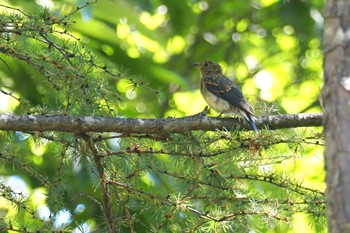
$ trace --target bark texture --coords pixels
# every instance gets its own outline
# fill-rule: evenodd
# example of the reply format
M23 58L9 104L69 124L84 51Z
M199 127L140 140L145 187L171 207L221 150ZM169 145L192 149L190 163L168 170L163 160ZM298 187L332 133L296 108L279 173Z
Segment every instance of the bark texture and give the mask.
M0 115L0 130L21 131L25 132L30 131L40 131L38 132L51 131L76 133L91 132L107 132L130 133L187 133L191 131L201 130L205 131L226 130L243 129L250 130L250 126L241 119L233 118L220 118L208 117L201 114L179 118L164 118L156 119L126 118L98 117L82 116L63 116L59 115L55 116L32 115L22 116L6 114L8 115ZM322 113L318 113L310 114L303 113L299 114L275 115L257 118L256 124L259 129L271 129L305 127L316 126L322 126Z
M324 68L324 86L323 90L324 116L324 122L326 145L325 155L327 175L326 174L327 190L327 213L329 232L334 233L341 233L350 232L350 0L327 0L325 8L324 52L325 53Z

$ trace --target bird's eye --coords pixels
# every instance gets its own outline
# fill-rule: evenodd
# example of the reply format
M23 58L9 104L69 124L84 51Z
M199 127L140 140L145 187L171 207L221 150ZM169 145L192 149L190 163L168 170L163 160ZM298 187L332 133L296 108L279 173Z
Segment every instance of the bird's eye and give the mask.
M208 67L209 65L208 61L207 63L206 61L204 64L204 67Z

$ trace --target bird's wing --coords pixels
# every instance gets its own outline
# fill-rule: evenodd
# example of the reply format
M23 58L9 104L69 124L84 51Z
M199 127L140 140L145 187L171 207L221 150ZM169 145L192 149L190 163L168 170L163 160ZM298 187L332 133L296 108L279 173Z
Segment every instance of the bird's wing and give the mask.
M221 98L225 100L230 104L245 112L246 112L251 115L254 116L254 115L250 109L250 105L249 104L245 99L242 92L241 91L233 82L233 81L228 78L224 76L214 77L216 76L208 76L204 78L203 79L203 83L208 90L209 91L220 98Z

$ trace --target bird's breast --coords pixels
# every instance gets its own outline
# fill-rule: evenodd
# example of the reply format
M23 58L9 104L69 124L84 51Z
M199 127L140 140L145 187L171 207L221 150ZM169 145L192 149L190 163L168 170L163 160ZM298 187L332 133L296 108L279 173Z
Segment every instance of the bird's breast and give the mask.
M225 100L219 97L207 90L208 89L204 86L206 85L201 85L201 93L203 97L209 106L216 111L220 113L230 112L230 104Z

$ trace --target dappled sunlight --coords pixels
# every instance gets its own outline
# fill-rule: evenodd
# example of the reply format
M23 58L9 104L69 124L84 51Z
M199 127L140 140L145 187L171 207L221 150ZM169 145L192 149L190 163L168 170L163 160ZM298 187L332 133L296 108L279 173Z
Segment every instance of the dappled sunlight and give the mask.
M194 91L196 92L178 92L173 95L174 101L177 109L181 111L186 115L189 115L198 113L202 111L207 104L206 103L202 97L199 91Z
M18 107L20 103L15 99L17 95L19 94L10 92L10 90L4 88L2 93L1 91L0 94L0 113L4 113L13 112L16 107Z
M273 80L272 76L268 71L264 70L256 74L254 78L255 83L260 90L261 90L260 94L260 98L266 101L272 101L274 100L271 92L271 89L273 85Z
M259 1L262 6L264 7L268 7L278 2L280 0L261 0Z
M36 0L36 2L40 5L44 7L51 8L55 5L54 4L51 0Z
M276 40L278 44L281 48L282 50L286 50L286 51L290 50L295 49L298 44L298 42L296 38L292 36L284 35L279 35L278 37L277 35L277 40Z
M165 22L167 9L165 5L159 7L156 14L152 15L148 12L142 12L140 15L140 22L142 23L151 30L154 30L158 28Z

